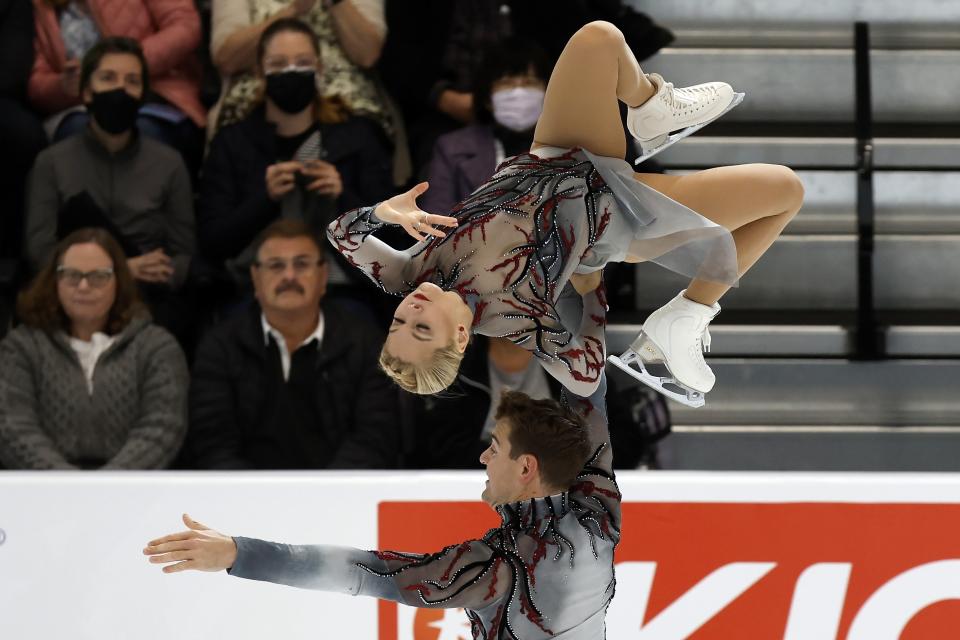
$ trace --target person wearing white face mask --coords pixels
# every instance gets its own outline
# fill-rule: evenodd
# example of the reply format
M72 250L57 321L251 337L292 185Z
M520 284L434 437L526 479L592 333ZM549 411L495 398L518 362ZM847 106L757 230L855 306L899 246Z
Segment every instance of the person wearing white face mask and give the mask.
M431 187L423 197L424 209L431 211L447 211L491 177L497 166L507 158L527 151L532 145L534 128L542 110L549 67L545 54L538 46L519 39L508 39L486 55L484 63L477 73L474 106L475 123L439 137L435 146L427 177Z

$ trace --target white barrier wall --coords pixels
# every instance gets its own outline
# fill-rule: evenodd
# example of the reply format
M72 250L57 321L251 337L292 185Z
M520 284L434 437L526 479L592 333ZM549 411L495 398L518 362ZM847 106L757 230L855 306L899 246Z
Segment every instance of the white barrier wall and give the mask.
M496 521L489 509L476 501L483 485L481 473L156 473L0 472L0 639L64 638L209 639L298 639L457 640L470 638L463 613L415 610L365 599L301 590L206 573L164 574L140 553L147 540L184 528L179 518L183 512L225 533L298 543L317 542L375 548L381 543L412 551L434 550L468 535L479 535ZM746 639L825 640L914 640L955 637L960 619L960 475L910 474L741 474L654 472L620 474L624 503L623 542L618 550L618 588L608 616L608 637L614 640Z

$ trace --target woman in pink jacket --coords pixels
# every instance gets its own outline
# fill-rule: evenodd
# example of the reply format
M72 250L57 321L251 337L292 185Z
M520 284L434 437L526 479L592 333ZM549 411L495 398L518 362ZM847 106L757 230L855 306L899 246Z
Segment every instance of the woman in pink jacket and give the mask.
M88 121L78 91L80 61L86 51L100 38L110 36L127 36L139 41L144 51L150 71L152 92L138 117L138 128L145 134L171 144L189 155L191 142L205 125L206 111L199 98L200 68L194 53L201 41L200 19L192 0L34 0L36 29L35 44L36 56L28 87L29 100L36 109L48 116L48 132L55 141L82 129Z

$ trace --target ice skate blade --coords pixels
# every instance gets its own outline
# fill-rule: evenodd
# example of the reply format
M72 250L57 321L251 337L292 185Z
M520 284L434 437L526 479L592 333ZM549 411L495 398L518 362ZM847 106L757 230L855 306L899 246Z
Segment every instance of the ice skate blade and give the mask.
M665 137L661 136L650 141L640 141L642 153L635 161L635 166L651 158L686 137L692 134L718 119L735 107L741 103L745 95L744 93L735 93L732 101L724 110L713 118L704 122L686 128ZM655 144L662 139L662 142L658 145Z
M673 378L655 376L648 373L643 365L643 361L632 352L628 350L622 356L610 355L607 360L639 381L671 399L689 407L696 408L704 406L705 398L703 393L684 387ZM665 384L673 384L686 390L686 394L679 393L666 388ZM630 366L630 362L636 362L640 368L639 370Z

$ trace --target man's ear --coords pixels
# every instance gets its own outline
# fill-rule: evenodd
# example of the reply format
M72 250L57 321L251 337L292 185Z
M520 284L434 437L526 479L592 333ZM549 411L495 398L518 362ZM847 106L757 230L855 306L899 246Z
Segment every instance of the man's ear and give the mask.
M523 454L520 456L521 470L521 479L523 483L528 483L538 479L540 474L539 467L539 462L537 458L531 454Z

